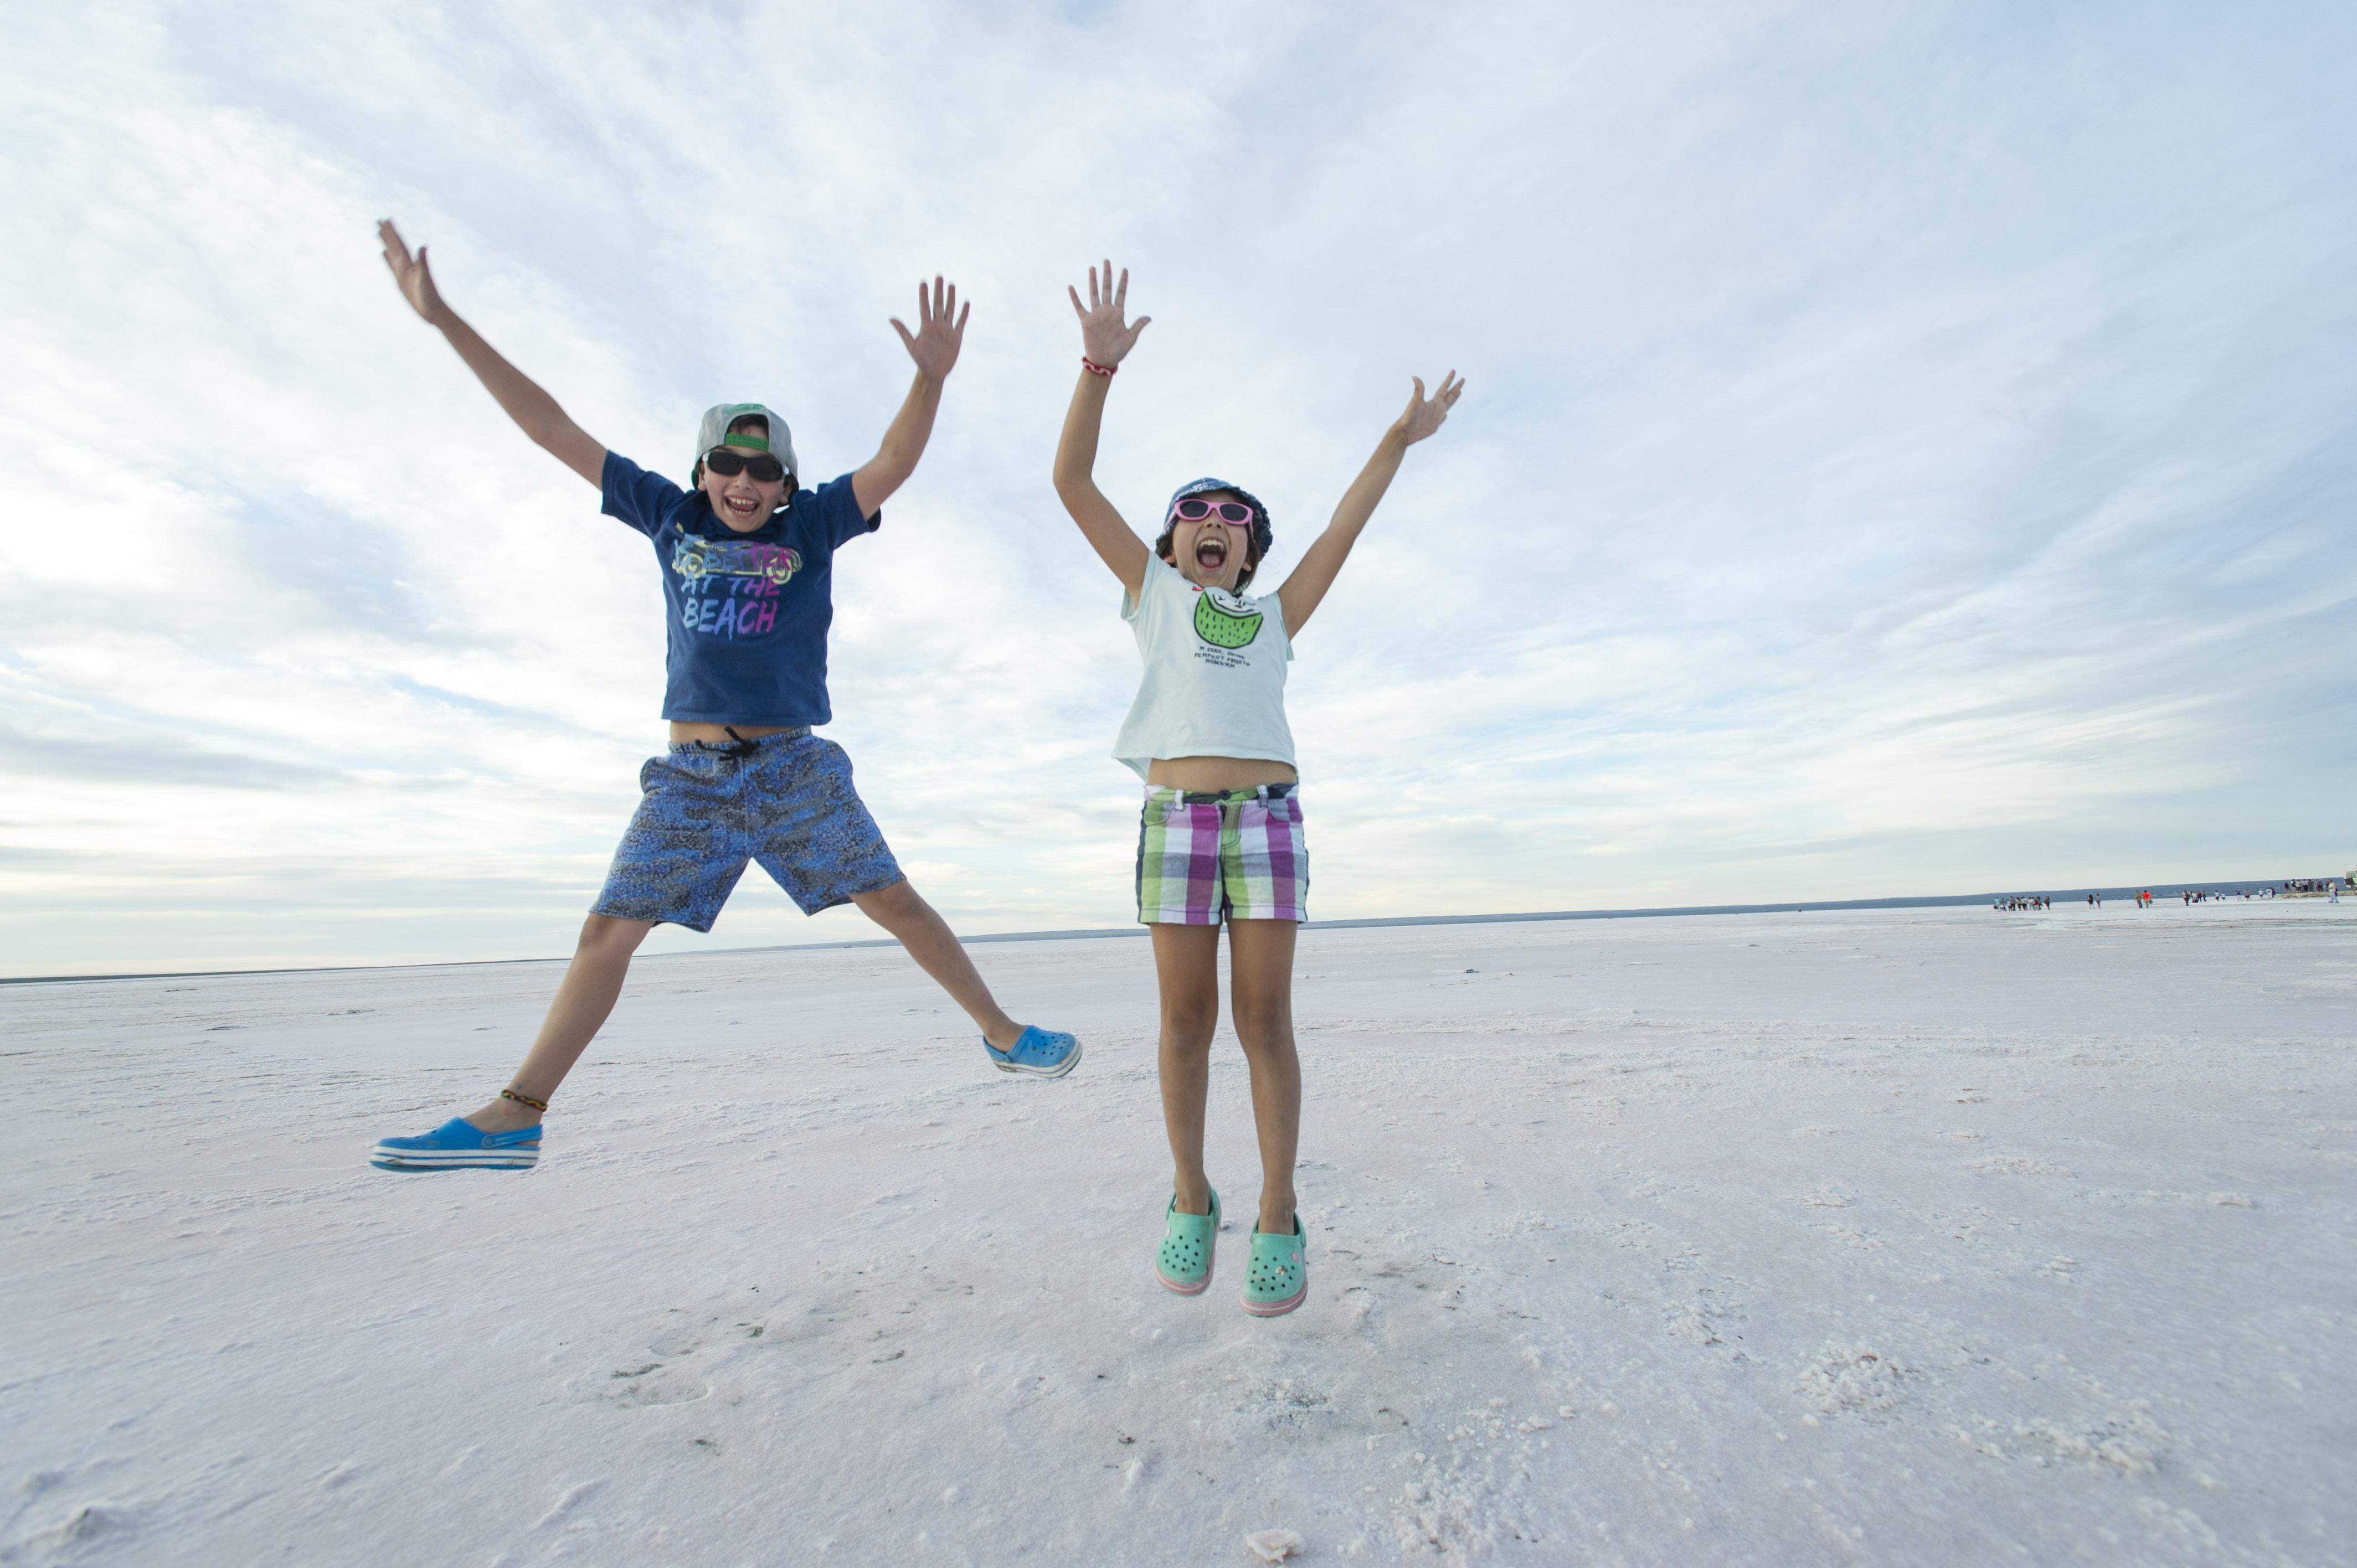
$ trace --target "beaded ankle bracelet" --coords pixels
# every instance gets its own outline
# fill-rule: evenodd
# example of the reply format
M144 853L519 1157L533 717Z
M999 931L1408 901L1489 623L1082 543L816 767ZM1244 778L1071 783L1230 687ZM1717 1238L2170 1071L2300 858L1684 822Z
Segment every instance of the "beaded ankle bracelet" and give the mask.
M511 1089L503 1089L499 1096L502 1099L516 1101L528 1107L544 1113L547 1109L547 1101L519 1093Z

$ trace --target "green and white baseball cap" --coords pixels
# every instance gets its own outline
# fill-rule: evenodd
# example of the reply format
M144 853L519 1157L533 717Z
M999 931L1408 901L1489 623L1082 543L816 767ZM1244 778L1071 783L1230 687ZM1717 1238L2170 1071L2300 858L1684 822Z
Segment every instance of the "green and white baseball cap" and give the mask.
M699 471L705 453L723 445L771 454L799 483L799 469L787 424L766 405L754 403L715 405L703 414L694 460ZM729 426L737 421L756 416L767 422L768 437L750 432L730 433Z

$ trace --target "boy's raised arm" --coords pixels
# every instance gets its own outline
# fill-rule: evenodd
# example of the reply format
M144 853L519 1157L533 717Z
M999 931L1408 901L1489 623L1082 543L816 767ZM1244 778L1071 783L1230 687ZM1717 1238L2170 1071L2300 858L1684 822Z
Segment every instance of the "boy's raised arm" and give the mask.
M1398 470L1407 447L1437 432L1463 391L1464 382L1451 370L1428 401L1422 379L1413 377L1414 390L1408 407L1383 435L1372 457L1341 499L1329 523L1277 591L1287 636L1296 636L1321 600Z
M549 394L501 357L443 301L432 277L425 247L420 247L414 256L390 219L380 223L384 259L404 297L420 317L437 328L523 433L593 485L602 489L606 447L582 430Z
M853 493L864 517L873 518L888 498L908 480L926 448L940 404L942 384L959 355L970 302L960 311L955 288L936 275L930 298L921 281L919 287L920 328L913 335L897 317L890 321L917 367L917 377L874 457L853 474Z
M1075 289L1067 288L1083 330L1084 361L1061 434L1052 475L1057 493L1087 539L1135 603L1139 597L1151 553L1094 483L1092 471L1112 372L1132 349L1150 317L1125 325L1123 317L1128 277L1125 268L1116 285L1109 259L1102 270L1090 268L1091 299L1084 308Z

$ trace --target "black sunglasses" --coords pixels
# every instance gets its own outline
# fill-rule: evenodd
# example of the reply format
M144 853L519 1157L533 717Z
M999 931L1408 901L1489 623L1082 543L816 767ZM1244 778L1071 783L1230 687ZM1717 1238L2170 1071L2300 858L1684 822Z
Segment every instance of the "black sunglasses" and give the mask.
M724 446L712 449L705 456L705 466L711 471L725 477L733 477L741 472L748 473L758 482L775 482L784 478L786 470L777 456L763 453L745 454Z

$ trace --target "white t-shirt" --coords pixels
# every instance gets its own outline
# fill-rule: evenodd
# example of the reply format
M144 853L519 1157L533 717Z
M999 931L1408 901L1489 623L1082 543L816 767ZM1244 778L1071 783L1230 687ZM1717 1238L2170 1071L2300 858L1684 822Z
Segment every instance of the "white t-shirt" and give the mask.
M1153 759L1211 755L1295 763L1293 741L1282 704L1287 663L1293 656L1277 596L1235 596L1219 588L1200 588L1159 557L1149 557L1137 604L1124 596L1123 618L1134 629L1145 668L1141 687L1117 739L1114 756L1145 779Z

